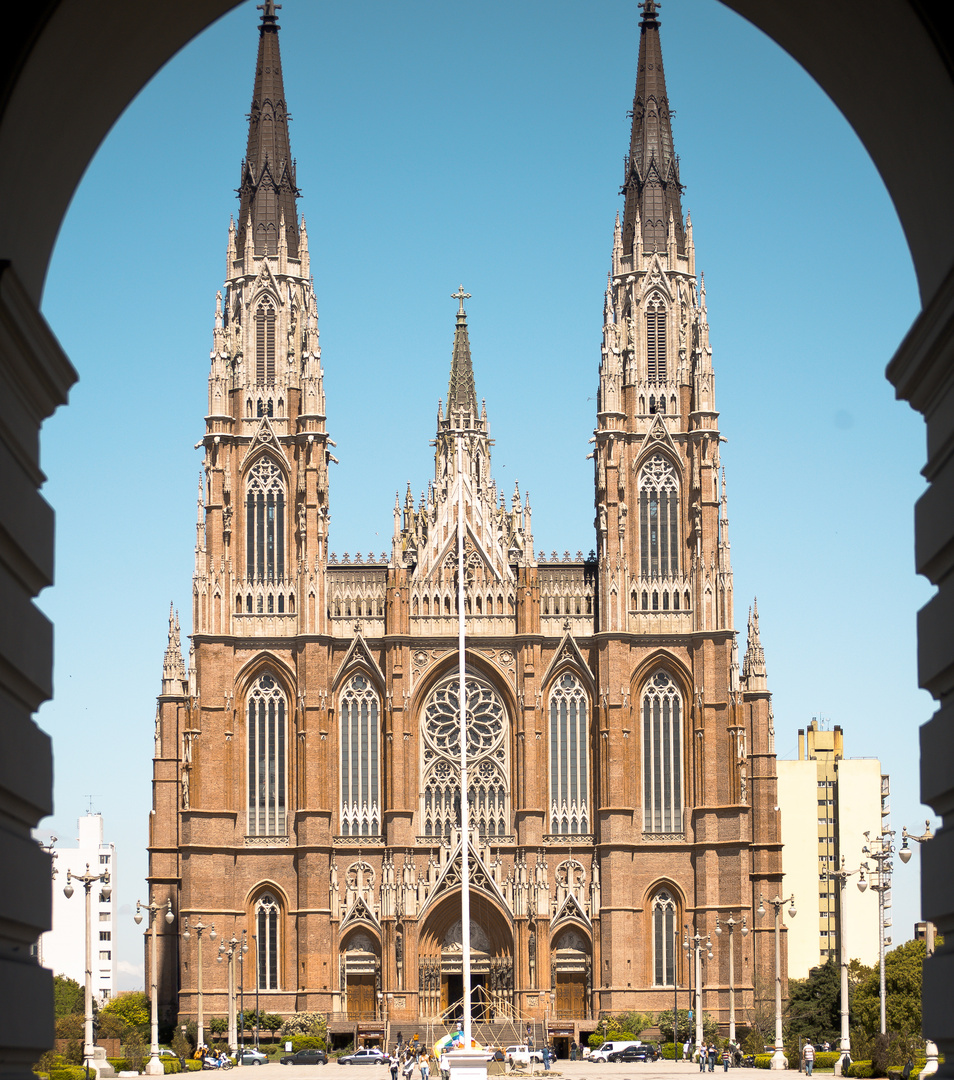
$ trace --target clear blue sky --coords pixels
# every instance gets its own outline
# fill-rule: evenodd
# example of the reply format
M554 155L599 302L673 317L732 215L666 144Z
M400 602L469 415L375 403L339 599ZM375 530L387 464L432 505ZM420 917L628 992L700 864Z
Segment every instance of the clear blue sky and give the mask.
M634 0L384 4L286 0L280 15L286 90L318 299L330 429L341 462L332 473L332 547L338 554L387 550L395 491L421 491L430 476L437 399L446 395L457 285L466 287L478 395L485 398L496 444L492 468L502 490L530 489L537 549L588 550L594 545L592 467L585 459L594 422L602 307L635 78L638 12ZM744 630L747 604L758 596L780 757L796 757L797 731L817 715L843 727L849 756L879 756L892 781L892 823L920 829L917 726L933 713L930 697L916 689L915 612L930 592L913 571L912 506L922 488L923 424L893 393L882 372L918 309L913 271L898 221L873 167L841 115L788 55L714 0L667 0L660 11L667 82L700 268L705 274L728 487L737 626ZM170 600L189 632L197 489L215 295L224 278L226 234L244 148L257 42L255 6L244 3L176 57L128 109L93 161L63 226L49 275L43 311L82 375L69 403L43 429L44 493L57 512L57 583L40 601L56 624L55 697L38 718L54 740L56 813L44 826L69 839L90 795L119 851L119 952L125 988L142 985L142 953L131 910L144 891L153 725ZM918 915L918 855L895 875L894 939L906 940Z

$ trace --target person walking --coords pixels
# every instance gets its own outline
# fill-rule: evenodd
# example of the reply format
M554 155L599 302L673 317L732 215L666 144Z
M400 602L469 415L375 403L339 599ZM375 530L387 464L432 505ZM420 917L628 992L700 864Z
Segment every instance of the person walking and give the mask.
M708 1050L708 1072L714 1072L717 1054L717 1050L714 1043L710 1043Z
M430 1074L430 1055L426 1051L419 1060L419 1067L421 1080L429 1080Z
M803 1058L806 1076L811 1077L812 1075L815 1053L814 1047L810 1041L807 1041L803 1048Z
M707 1058L707 1046L703 1043L697 1047L699 1058L699 1072L706 1072Z
M724 1072L728 1072L730 1064L731 1059L731 1055L728 1046L726 1046L723 1051L722 1055L722 1059L724 1070Z
M391 1058L389 1064L390 1080L398 1080L398 1071L399 1067L398 1054L397 1048L394 1054Z

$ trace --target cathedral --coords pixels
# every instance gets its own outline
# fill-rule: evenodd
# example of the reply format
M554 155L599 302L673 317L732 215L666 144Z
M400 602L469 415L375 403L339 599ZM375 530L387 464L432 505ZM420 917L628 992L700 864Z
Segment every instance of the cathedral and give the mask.
M258 55L237 218L227 232L227 281L216 299L193 583L192 637L184 661L177 614L171 613L156 720L149 868L152 902L171 902L177 921L159 927L157 972L161 1015L170 1021L228 1015L228 967L246 1006L277 1014L323 1012L334 1045L389 1042L393 1031L436 1031L456 1023L463 993L461 882L465 851L470 883L471 970L474 1021L546 1032L559 1049L587 1037L605 1014L701 1006L729 1033L777 977L774 920L755 911L782 892L773 719L756 607L750 611L742 661L734 621L727 502L704 283L698 284L692 222L683 213L655 0L642 4L631 132L603 309L594 433L594 551L561 557L534 551L530 502L495 485L489 415L477 396L464 288L457 289L449 383L436 420L434 471L421 498L395 502L391 550L377 560L339 558L329 548L331 442L306 227L298 207L275 4L266 0L258 29ZM469 834L461 830L458 652L458 522L463 523ZM235 964L212 963L230 941Z

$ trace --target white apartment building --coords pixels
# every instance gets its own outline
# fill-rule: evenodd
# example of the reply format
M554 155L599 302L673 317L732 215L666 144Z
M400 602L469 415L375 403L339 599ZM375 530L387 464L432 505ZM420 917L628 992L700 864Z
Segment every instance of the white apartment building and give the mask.
M870 887L863 893L857 888L858 874L849 877L844 891L845 911L839 911L839 882L827 874L841 869L856 870L866 860L873 871L864 875L870 886L878 884L875 861L863 853L866 829L873 838L880 833L888 812L889 777L882 774L880 762L874 758L845 758L842 727L824 730L814 718L807 729L798 729L798 760L778 760L778 803L781 822L782 854L785 893L794 889L798 916L787 921L789 977L802 978L831 956L839 963L841 935L845 934L848 957L870 965L878 962L878 891ZM890 908L890 891L885 893L886 910Z
M64 893L68 872L81 877L88 867L96 875L108 869L112 893L105 897L98 882L91 887L92 957L92 992L101 1002L112 996L116 987L116 948L113 912L116 894L115 845L104 842L103 820L101 814L89 813L78 821L77 847L66 847L56 843L55 874L52 880L52 929L41 937L39 948L40 962L56 974L64 974L85 985L85 892L82 884L74 880L73 895L68 899Z

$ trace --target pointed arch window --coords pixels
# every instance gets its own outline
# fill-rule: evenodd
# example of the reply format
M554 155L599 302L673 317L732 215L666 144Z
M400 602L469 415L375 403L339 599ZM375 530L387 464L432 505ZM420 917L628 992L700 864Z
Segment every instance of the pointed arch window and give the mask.
M639 499L640 569L642 578L675 576L679 571L679 542L678 538L679 494L678 479L674 465L664 454L656 453L640 469L638 483Z
M649 833L683 833L682 726L682 702L680 694L671 677L664 671L657 671L644 687L641 703L642 714L643 788L644 813L643 818L643 831Z
M555 834L576 834L589 832L588 796L588 721L587 696L578 678L569 671L560 676L550 693L549 702L550 732L550 833Z
M646 307L647 347L647 382L657 385L667 382L667 311L664 301L657 292L650 297ZM665 412L665 404L660 411Z
M663 890L656 893L652 901L653 962L654 978L654 986L674 986L676 975L676 940L677 914L675 901L668 891Z
M287 835L286 820L286 752L287 741L285 696L271 672L265 672L259 677L249 695L247 702L248 776L248 835L281 836Z
M265 893L258 900L255 907L258 988L262 990L278 990L280 983L280 929L279 924L280 910L276 899L270 893Z
M249 581L264 582L280 582L284 580L285 566L285 484L283 474L275 462L268 457L262 457L252 468L248 476L246 490L246 575Z
M469 809L471 825L483 836L510 835L509 736L509 717L496 691L483 680L470 676L465 681L467 700L467 753ZM439 683L427 700L422 715L422 743L421 812L424 836L450 836L452 829L460 826L460 725L459 682L456 673Z
M369 680L364 675L355 675L348 683L340 697L341 797L341 831L343 835L378 835L380 831L379 773L380 750L379 745L379 699Z
M275 377L275 328L276 312L274 303L271 297L266 296L258 304L255 315L255 335L256 381L258 386L273 385Z

